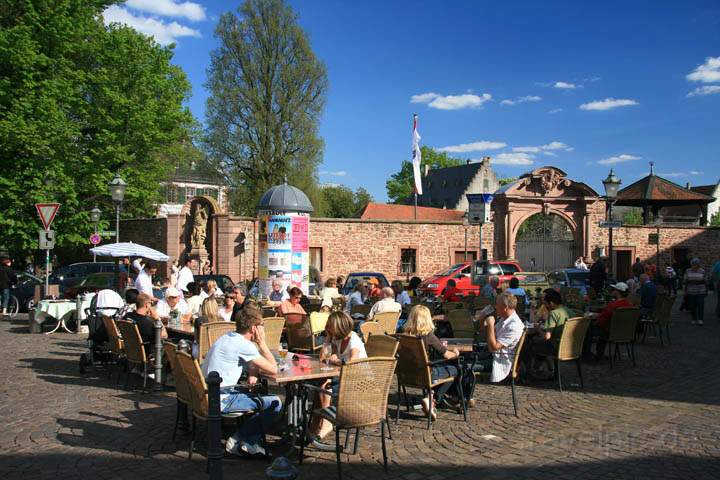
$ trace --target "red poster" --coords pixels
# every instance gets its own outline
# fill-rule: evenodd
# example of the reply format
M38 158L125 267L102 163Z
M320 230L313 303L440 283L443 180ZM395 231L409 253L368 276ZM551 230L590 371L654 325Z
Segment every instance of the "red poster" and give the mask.
M292 252L307 252L309 248L309 218L305 216L292 216L292 234L291 238L292 244Z

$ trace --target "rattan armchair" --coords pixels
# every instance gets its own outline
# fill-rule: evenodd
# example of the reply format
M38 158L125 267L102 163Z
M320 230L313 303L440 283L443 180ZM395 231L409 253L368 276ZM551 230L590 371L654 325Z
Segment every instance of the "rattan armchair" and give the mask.
M645 341L648 329L653 329L658 337L662 347L664 344L663 337L663 333L665 334L668 344L671 344L670 336L671 314L676 298L677 297L661 294L657 296L654 308L650 317L645 319L640 320L643 327L643 335L642 342Z
M310 315L310 322L312 331L314 335L318 335L324 333L325 329L330 313L328 312L311 312Z
M198 359L202 362L205 358L212 345L222 336L236 329L235 323L231 322L219 321L221 322L210 322L202 324L199 328L198 349Z
M382 326L377 322L371 321L361 323L360 330L363 336L363 339L367 342L370 336L384 335L384 331Z
M582 317L576 317L567 320L564 325L557 352L552 355L547 355L547 357L554 360L555 371L558 381L559 391L563 391L560 367L560 362L575 361L579 379L580 388L584 388L581 365L581 359L585 337L590 324L590 320Z
M340 430L349 431L355 429L355 446L352 451L344 453L356 454L360 429L381 424L381 437L384 468L387 472L387 458L386 439L388 395L397 360L393 357L374 357L365 359L354 360L346 363L341 368L336 406L314 410L313 414L331 422L335 428L335 448L338 473L338 479L342 479L341 455L347 447L340 444ZM300 451L300 463L302 463L308 419L305 423Z
M283 329L285 325L285 319L282 317L268 317L263 319L265 332L266 344L271 351L275 351L279 350L280 346Z
M124 344L117 326L113 318L106 316L102 316L102 321L108 336L108 347L115 363L119 367L120 360L124 359L125 354L124 349ZM110 365L108 371L108 376L112 376L112 367ZM118 367L118 373L116 383L119 382L120 374L120 370Z
M175 440L177 431L181 418L185 426L187 423L187 408L192 406L190 392L188 384L184 374L177 361L177 345L167 341L163 345L163 353L169 365L173 375L175 385L177 405L176 406L176 416L173 430L172 439Z
M476 330L470 312L464 309L450 310L446 315L446 318L451 327L453 334L455 338L474 338L476 335Z
M383 332L390 335L395 333L397 329L397 325L400 317L400 312L381 312L383 313L378 313L373 316L372 321L376 322L380 325Z
M365 344L365 349L368 357L395 357L399 347L399 341L394 337L382 334L378 335L374 334L367 338Z
M350 314L353 318L357 315L361 315L365 318L367 316L372 307L373 306L365 304L359 305L361 304L356 304L351 307Z
M433 365L451 362L447 360L440 360L432 362L428 359L428 354L423 338L402 334L397 336L399 343L398 364L396 369L398 389L396 419L396 424L399 420L400 406L400 392L401 388L405 399L407 411L411 410L405 387L412 387L421 389L424 395L428 395L430 407L427 414L427 428L430 429L432 423L433 389L445 383L454 382L460 378L452 377L432 380L431 369ZM462 411L465 421L467 418L465 401L462 391L462 382L457 382ZM462 373L458 362L458 377Z
M290 314L286 314L286 322L287 334L288 350L299 352L314 352L322 347L317 340L318 334L313 333L313 331L309 316L305 315L300 323L290 323L288 317Z
M134 322L123 320L117 321L117 326L122 337L124 346L125 357L128 364L128 372L126 382L126 388L128 387L130 377L132 374L132 367L142 368L143 374L143 391L146 387L150 364L137 326Z
M637 325L639 321L640 312L638 307L622 307L614 310L610 323L610 329L608 339L610 362L610 367L613 368L614 358L620 358L620 354L619 345L625 345L628 355L632 361L633 366L636 366L634 347ZM614 353L613 346L615 347Z

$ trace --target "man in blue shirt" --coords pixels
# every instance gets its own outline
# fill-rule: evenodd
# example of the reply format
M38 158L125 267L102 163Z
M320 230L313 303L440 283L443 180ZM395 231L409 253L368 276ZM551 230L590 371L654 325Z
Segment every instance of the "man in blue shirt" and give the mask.
M648 274L644 273L640 275L640 283L641 285L639 290L640 298L640 312L642 316L647 316L651 314L654 308L657 296L657 289L654 283L650 278Z

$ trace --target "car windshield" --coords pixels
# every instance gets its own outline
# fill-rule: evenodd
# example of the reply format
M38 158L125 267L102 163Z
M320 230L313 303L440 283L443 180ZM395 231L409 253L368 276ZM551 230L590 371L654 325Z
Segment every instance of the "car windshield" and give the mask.
M456 264L446 269L441 271L437 273L435 273L435 276L448 276L452 274L455 271L462 267L463 264Z
M590 275L588 270L588 272L566 272L569 280L570 286L574 287L578 287L585 286L589 284Z

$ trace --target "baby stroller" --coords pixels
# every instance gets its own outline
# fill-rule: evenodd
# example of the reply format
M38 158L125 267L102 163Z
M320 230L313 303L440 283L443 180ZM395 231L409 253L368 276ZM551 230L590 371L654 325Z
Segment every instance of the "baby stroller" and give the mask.
M87 341L89 351L80 355L79 364L79 370L82 375L86 372L87 367L95 367L98 363L105 366L114 361L113 355L108 346L108 334L102 320L102 316L98 310L97 305L97 294L91 300L90 307L85 309L86 321L88 328L88 336ZM112 318L116 318L122 308L108 307L104 307L100 309L105 313L112 313Z

